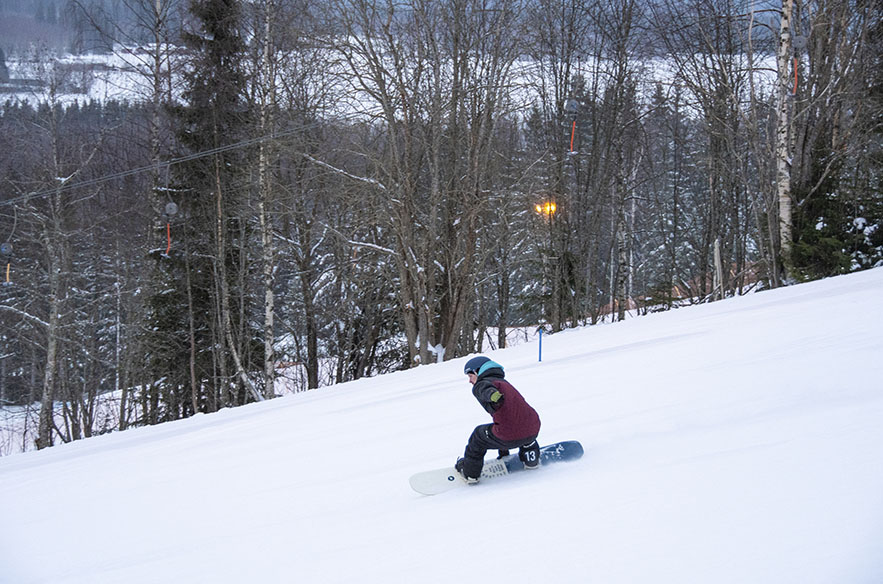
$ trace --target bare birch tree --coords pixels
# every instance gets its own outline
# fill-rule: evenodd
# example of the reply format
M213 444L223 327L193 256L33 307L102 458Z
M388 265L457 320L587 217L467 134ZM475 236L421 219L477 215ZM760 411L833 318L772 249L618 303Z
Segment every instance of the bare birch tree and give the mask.
M776 128L776 185L778 209L778 221L779 235L777 244L779 263L777 271L773 273L773 285L779 285L787 279L791 263L791 251L793 239L792 230L792 204L791 181L793 142L793 105L794 75L797 75L796 64L792 68L792 20L794 12L794 0L783 0L781 14L777 55L777 105Z

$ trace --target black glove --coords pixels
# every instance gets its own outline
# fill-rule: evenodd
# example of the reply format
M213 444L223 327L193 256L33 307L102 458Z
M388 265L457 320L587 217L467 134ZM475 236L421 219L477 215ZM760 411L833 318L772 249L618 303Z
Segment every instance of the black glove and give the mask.
M509 456L510 452L508 449L499 449L497 459L500 459Z

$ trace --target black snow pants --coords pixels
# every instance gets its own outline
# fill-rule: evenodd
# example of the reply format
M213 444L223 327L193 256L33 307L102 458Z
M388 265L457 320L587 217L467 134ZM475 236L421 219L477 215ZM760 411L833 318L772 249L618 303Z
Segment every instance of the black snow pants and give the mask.
M476 427L470 437L465 450L463 470L464 475L471 478L476 478L480 476L483 465L484 457L489 449L506 450L512 448L520 448L520 455L527 451L536 451L538 456L539 446L536 440L536 435L513 441L503 441L496 437L492 431L493 424L484 424Z

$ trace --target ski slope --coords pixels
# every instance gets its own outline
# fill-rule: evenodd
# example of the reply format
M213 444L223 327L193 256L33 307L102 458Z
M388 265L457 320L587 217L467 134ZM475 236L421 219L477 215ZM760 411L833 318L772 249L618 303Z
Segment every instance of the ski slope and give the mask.
M269 583L436 583L465 582L550 583L879 584L883 576L883 268L543 338L543 362L539 364L536 343L489 353L543 417L542 443L577 438L587 450L583 459L432 497L419 496L407 486L411 473L453 463L473 428L488 418L470 394L460 359L153 427L133 430L0 459L0 582L6 584Z

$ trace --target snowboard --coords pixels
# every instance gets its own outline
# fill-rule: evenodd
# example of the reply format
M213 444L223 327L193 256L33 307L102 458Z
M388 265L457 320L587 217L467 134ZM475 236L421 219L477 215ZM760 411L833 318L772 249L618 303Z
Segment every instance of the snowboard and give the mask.
M414 474L409 480L411 487L419 493L426 495L435 495L449 490L468 485L453 467L448 467ZM583 455L583 446L577 441L565 441L541 447L540 452L540 468L551 463L576 460ZM489 459L484 462L479 484L518 472L526 469L516 453L497 459Z

